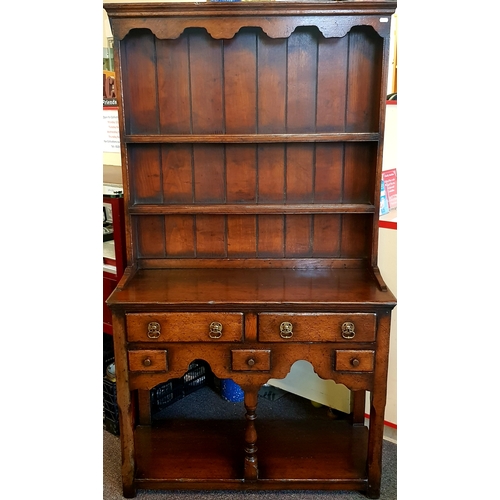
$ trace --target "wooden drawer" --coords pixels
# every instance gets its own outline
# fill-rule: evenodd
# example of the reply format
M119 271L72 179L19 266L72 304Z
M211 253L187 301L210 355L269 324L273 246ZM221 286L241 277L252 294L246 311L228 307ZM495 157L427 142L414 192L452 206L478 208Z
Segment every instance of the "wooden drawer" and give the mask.
M371 350L337 350L335 353L335 371L342 371L370 372L374 370L374 365L375 351Z
M370 313L353 313L349 314L343 313L261 313L258 319L258 333L259 341L267 342L286 341L309 342L339 342L344 341L370 342L375 340L376 328L376 314Z
M232 370L237 371L270 371L271 365L271 350L240 349L242 350L231 350Z
M133 372L165 372L168 370L167 359L167 350L134 350L128 352L129 370Z
M131 342L206 342L212 341L227 342L240 342L243 338L243 313L134 313L126 315L127 339Z

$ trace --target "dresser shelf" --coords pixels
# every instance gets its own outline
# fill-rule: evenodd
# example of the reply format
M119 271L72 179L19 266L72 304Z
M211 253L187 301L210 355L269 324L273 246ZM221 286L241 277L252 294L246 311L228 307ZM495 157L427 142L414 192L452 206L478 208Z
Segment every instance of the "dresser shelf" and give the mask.
M378 133L324 133L302 134L225 134L222 133L213 135L200 134L158 135L127 135L123 138L125 143L163 143L167 144L176 143L209 143L232 144L255 144L278 143L311 143L334 142L353 142L378 141L380 137Z
M365 426L353 426L347 421L312 422L280 419L276 420L263 420L259 422L259 455L263 457L259 463L259 482L245 482L244 477L244 427L241 420L171 420L150 426L138 426L136 433L136 451L139 465L137 471L137 487L147 489L220 489L222 482L225 489L244 490L262 489L263 483L267 489L331 489L365 490L367 486L367 480L363 478L365 472L368 437L368 432ZM158 456L156 449L170 449L170 454ZM190 442L196 443L194 448L186 446L184 436L190 436ZM286 483L283 477L291 478ZM348 454L349 462L344 459Z
M262 204L258 203L252 204L193 204L187 205L167 204L163 205L141 204L135 205L129 208L129 215L159 215L182 214L225 214L229 215L234 214L262 215L269 214L318 214L341 213L352 213L371 214L375 213L376 207L370 204L344 204L340 203L334 204Z

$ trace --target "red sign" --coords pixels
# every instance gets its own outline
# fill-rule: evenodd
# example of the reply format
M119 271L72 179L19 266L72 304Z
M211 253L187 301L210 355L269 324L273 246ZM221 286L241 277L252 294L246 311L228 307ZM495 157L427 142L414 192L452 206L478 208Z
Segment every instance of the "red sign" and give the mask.
M391 169L382 172L382 178L384 182L386 193L388 199L389 207L391 210L397 207L397 174L396 169Z

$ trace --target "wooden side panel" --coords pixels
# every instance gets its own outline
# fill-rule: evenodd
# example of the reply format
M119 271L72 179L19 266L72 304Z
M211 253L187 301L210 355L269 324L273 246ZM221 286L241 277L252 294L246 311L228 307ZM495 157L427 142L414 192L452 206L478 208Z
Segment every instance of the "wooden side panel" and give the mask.
M132 134L158 133L158 113L156 63L156 51L155 38L149 30L134 30L124 41L122 45L123 56L122 73L123 80L127 82L123 90L124 96L124 108L126 112L126 121L125 125L127 133Z

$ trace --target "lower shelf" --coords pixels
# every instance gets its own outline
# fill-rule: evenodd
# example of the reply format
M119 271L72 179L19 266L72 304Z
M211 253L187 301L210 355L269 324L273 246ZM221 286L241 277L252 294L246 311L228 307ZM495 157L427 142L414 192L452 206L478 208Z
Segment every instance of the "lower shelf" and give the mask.
M258 481L247 482L243 478L244 450L244 420L179 420L173 419L137 428L135 433L136 459L136 487L148 489L301 489L367 489L366 464L368 429L363 426L353 426L346 420L305 421L297 420L265 420L257 423L259 476Z

